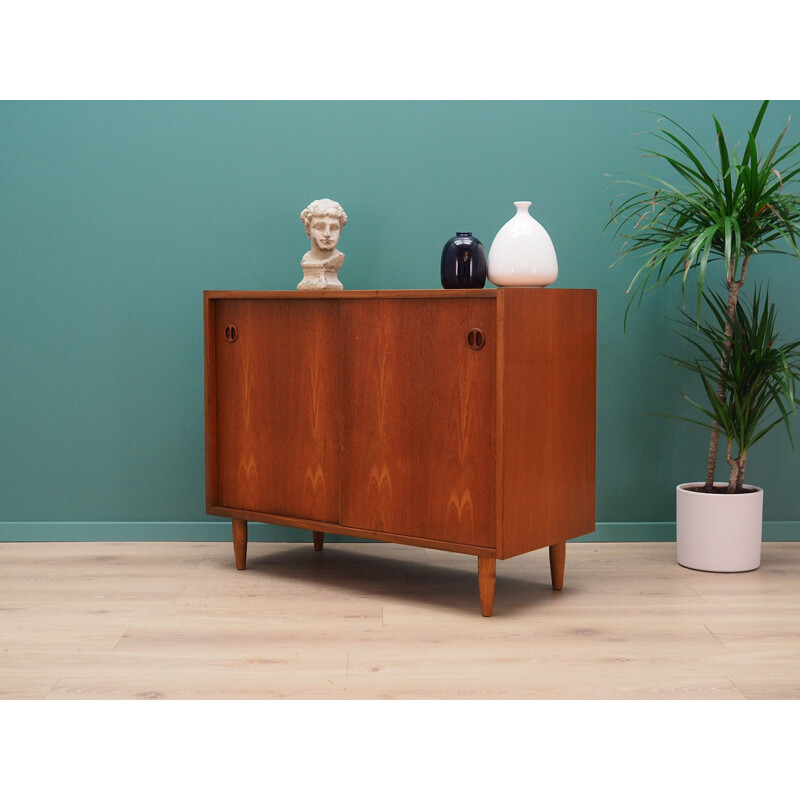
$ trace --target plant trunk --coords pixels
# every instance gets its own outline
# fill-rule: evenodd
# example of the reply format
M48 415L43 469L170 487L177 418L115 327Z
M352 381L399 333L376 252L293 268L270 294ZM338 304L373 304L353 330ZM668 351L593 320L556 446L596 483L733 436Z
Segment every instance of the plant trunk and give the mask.
M746 453L740 453L737 459L733 459L731 453L732 443L729 439L727 446L727 460L731 470L730 477L727 489L727 493L738 493L742 491L746 462Z
M737 479L736 490L737 493L743 490L746 462L746 452L739 455L739 467Z
M748 252L743 261L741 275L738 281L734 280L735 276L734 266L732 264L728 275L728 281L729 295L727 309L727 320L725 328L726 350L721 363L721 373L724 374L728 367L733 323L735 319L739 293L744 284L750 255ZM718 423L714 422L710 441L705 486L705 491L712 491L719 445L720 432ZM717 387L717 397L720 402L724 402L726 389L724 383L720 382ZM728 448L728 460L730 465L730 442ZM734 491L730 487L733 482L733 476L729 485L729 491Z
M715 472L718 453L720 432L718 423L715 421L713 425L709 448L706 477L704 489L711 492L714 482Z

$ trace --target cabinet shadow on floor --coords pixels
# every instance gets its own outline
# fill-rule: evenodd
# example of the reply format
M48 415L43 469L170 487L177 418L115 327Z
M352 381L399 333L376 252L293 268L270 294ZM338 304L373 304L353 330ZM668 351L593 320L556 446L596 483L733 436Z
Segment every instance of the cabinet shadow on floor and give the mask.
M374 598L378 601L401 601L424 605L433 605L471 615L480 612L476 557L457 553L434 551L380 543L361 546L356 552L351 544L337 548L335 542L326 541L323 552L315 552L310 544L251 543L248 550L247 569L240 575L249 577L254 583L263 580L275 582L274 591L279 595L282 590L293 593L305 590ZM520 563L497 561L495 614L512 614L517 611L528 611L560 594L551 589L547 548L525 556L529 576L523 579L503 572L506 565L519 573ZM215 568L235 570L232 552L229 561L213 558ZM564 591L569 591L568 572Z

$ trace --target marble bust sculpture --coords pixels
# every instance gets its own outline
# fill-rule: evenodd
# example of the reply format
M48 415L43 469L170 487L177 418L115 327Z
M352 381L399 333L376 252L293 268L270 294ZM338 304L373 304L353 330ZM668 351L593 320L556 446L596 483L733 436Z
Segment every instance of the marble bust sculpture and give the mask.
M300 214L312 248L302 257L303 280L297 285L299 290L340 290L344 287L336 276L346 257L337 248L341 230L347 222L347 216L340 204L329 199L320 199L310 203Z

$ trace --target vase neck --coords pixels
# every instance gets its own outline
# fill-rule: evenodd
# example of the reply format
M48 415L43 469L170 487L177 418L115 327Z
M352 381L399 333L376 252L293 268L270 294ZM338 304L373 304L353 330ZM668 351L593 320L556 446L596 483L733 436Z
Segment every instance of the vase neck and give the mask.
M529 215L529 208L532 202L528 201L518 201L514 203L514 204L517 209L517 215Z

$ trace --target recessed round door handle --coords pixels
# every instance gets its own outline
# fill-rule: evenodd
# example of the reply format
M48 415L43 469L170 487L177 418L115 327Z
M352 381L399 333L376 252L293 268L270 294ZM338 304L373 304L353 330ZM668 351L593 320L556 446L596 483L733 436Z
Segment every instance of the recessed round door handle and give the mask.
M235 342L238 337L238 331L235 324L229 324L225 326L224 333L225 339L230 343Z
M466 339L467 346L471 349L476 351L481 349L485 343L485 335L480 328L473 328L468 333Z

